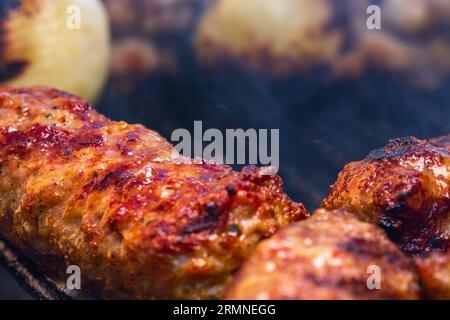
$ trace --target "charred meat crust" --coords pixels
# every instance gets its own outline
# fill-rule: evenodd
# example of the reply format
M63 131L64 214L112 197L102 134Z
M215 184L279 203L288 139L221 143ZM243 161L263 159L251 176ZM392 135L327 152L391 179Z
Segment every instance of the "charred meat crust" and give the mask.
M331 188L328 196L323 203L325 209L345 208L359 215L362 219L379 225L384 228L392 239L399 244L404 252L411 255L418 255L425 254L434 250L447 251L449 244L449 237L448 232L450 224L449 214L450 206L449 190L450 178L450 154L443 138L432 140L421 140L411 137L391 140L388 145L370 153L364 160L348 164L339 175L337 181Z
M355 299L420 299L420 292L417 273L413 264L386 236L380 228L361 221L350 213L342 210L332 211L318 210L311 218L305 221L292 224L258 246L254 254L239 272L226 294L227 299ZM368 273L374 265L381 271L381 290L370 290L367 285Z
M357 214L361 219L381 226L406 254L412 255L420 276L420 283L426 298L437 299L448 299L450 290L449 236L450 224L449 214L450 208L449 190L450 176L450 140L449 136L426 140L420 140L412 137L393 139L384 147L371 152L364 160L348 164L339 175L337 181L330 189L330 193L323 203L323 208L345 208Z
M0 233L15 245L58 281L65 277L64 266L75 264L82 269L84 294L105 298L188 298L195 299L220 297L223 287L261 239L274 233L281 225L307 217L306 209L300 204L293 203L284 193L280 177L260 175L258 168L250 167L236 173L228 167L205 162L199 164L187 163L161 136L141 126L112 121L100 115L81 99L56 90L44 88L18 89L5 88L0 90Z

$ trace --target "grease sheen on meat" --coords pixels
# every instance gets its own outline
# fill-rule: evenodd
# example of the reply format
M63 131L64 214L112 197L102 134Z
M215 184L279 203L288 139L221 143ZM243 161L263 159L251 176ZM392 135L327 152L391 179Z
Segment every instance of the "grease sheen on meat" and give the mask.
M328 196L323 203L323 207L327 209L344 208L359 215L362 219L379 225L385 229L393 240L399 244L404 252L413 255L421 255L435 250L447 252L449 244L450 220L449 216L450 206L450 153L445 145L436 141L419 140L415 138L392 139L388 145L370 153L364 160L348 164L339 175L337 181L331 188Z
M208 163L188 163L158 134L141 126L112 121L96 112L82 99L53 89L41 88L19 89L3 88L0 93L0 233L37 263L39 269L56 281L66 281L66 266L74 264L81 267L83 294L105 298L188 298L195 299L220 297L223 287L259 241L275 232L282 225L305 218L307 214L303 205L294 203L284 194L281 179L276 176L262 175L256 167L250 167L235 173L230 167Z
M449 250L450 218L450 136L427 140L419 140L415 138L394 139L386 146L370 153L364 160L348 164L339 175L337 181L331 188L328 196L322 206L327 209L344 208L356 213L361 219L380 225L387 231L391 239L397 243L406 254L419 257L414 259L419 270L422 285L427 298L448 299L450 290L450 256Z
M322 209L315 212L312 218L305 221L294 223L280 231L272 237L260 243L257 247L254 254L244 266L231 285L225 297L231 299L296 299L300 300L323 299L418 299L420 295L418 277L413 264L387 236L379 227L361 221L351 214L343 210L327 211ZM368 284L377 285L370 278L371 274L376 277L377 273L381 275L380 280L381 289L369 289Z

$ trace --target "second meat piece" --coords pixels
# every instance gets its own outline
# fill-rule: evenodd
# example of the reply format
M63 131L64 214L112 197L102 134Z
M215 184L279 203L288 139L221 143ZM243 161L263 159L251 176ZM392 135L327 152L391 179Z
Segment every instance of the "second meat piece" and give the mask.
M351 299L416 299L420 297L418 278L412 261L405 257L395 244L391 242L380 228L360 221L353 215L343 210L327 211L322 209L317 211L309 220L293 224L259 245L254 254L240 272L227 293L227 299L292 299L297 300L324 299L328 300Z

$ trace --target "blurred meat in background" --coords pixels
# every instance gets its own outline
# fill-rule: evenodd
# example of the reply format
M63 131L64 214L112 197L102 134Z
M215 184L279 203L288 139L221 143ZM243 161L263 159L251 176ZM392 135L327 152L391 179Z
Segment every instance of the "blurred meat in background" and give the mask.
M160 131L167 139L175 128L192 129L194 120L202 120L205 128L279 128L281 136L281 173L292 196L314 208L320 203L339 170L349 161L360 158L371 149L384 144L389 138L412 135L426 137L448 134L450 125L444 120L450 113L447 107L450 65L449 51L450 47L450 0L381 0L377 1L301 0L186 0L105 0L112 22L114 40L111 79L98 106L100 110L115 118L145 124ZM381 7L381 30L371 30L365 25L370 15L366 9L373 3Z

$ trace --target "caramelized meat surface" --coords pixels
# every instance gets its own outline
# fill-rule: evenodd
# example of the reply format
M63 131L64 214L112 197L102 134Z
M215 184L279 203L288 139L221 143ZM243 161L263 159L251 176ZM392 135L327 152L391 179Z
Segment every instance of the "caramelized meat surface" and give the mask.
M166 298L186 298L195 299L220 297L223 287L261 239L271 235L281 226L308 216L302 204L293 203L284 193L280 177L261 174L257 168L250 167L236 173L228 167L205 162L193 163L182 157L160 135L141 126L112 121L97 113L82 99L56 90L44 88L17 89L5 88L0 90L0 235L6 238L37 263L38 268L57 283L66 283L66 266L75 265L80 266L82 279L82 295L106 298L133 298L137 299Z
M404 138L390 141L388 145L369 154L364 160L348 164L339 175L337 181L331 188L328 196L323 203L323 207L327 209L344 208L355 213L363 220L379 225L385 229L392 240L399 244L402 250L409 255L420 255L435 251L447 252L449 244L450 220L449 216L450 204L449 192L450 174L450 154L444 138L432 140L419 140L415 138Z
M386 235L383 230L371 224L363 222L344 210L328 211L320 209L310 219L292 224L257 246L254 254L244 266L231 285L226 295L227 299L416 299L420 297L418 278L413 264Z
M450 220L449 214L450 208L449 192L450 174L450 137L446 136L428 140L420 140L413 138L395 139L383 148L373 151L364 160L348 164L340 174L337 181L331 188L329 195L323 204L324 209L345 208L355 213L363 220L377 224L384 228L392 239L399 244L406 254L420 256L414 259L420 274L422 287L427 298L440 299L450 299L450 255L448 251L449 246Z

